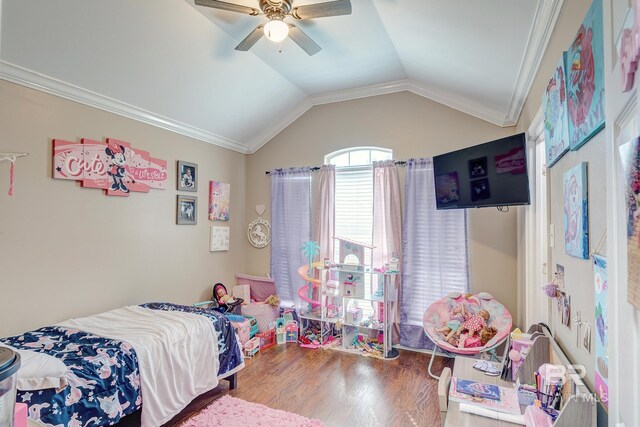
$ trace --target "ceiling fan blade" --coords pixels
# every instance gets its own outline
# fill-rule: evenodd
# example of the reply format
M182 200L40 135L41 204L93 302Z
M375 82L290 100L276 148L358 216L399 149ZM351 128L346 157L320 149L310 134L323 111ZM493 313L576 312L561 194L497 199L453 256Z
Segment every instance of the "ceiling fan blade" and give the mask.
M241 43L236 46L235 50L242 51L247 51L257 43L261 39L264 34L263 28L265 26L261 24L256 27Z
M260 10L253 8L245 6L229 3L217 0L195 0L195 4L201 6L209 7L223 10L247 14L254 16L260 14Z
M333 16L348 15L352 14L352 8L350 0L337 0L327 2L308 5L298 7L294 7L291 13L292 16L297 19L307 19Z
M289 37L297 44L310 56L312 56L320 51L321 47L317 44L305 33L298 27L294 25L290 24L289 27Z

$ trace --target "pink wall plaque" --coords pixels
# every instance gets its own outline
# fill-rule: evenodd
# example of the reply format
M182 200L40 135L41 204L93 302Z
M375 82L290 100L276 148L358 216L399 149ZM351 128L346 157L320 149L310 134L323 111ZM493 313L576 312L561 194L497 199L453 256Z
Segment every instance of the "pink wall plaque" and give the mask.
M106 143L89 139L83 138L80 143L53 139L53 178L81 181L83 187L104 189L108 195L121 196L127 196L132 192L148 192L150 188L159 189L166 189L167 183L166 161L152 158L147 151L134 149L129 143L108 137Z

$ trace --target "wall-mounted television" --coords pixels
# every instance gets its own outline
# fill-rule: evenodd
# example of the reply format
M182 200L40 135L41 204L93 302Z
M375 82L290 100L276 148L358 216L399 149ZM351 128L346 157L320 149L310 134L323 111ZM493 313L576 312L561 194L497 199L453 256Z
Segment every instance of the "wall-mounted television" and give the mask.
M530 205L529 180L527 170L525 133L515 135L433 157L434 177L437 209L452 209L507 206L516 205Z

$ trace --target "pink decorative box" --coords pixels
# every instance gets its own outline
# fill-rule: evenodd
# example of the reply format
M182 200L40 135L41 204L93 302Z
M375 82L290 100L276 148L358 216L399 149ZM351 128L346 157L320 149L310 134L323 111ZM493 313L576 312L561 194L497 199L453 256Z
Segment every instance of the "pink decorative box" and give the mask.
M242 344L244 344L250 340L250 320L246 319L241 322L231 322L239 337Z
M274 322L278 318L279 312L279 308L275 308L268 304L262 303L254 303L250 304L241 306L241 311L242 315L255 317L257 322L259 331L263 332L269 329L269 323Z
M523 339L513 339L511 343L511 348L519 352L522 358L518 361L512 361L511 372L512 380L516 380L517 373L525 358L528 353L530 348L533 344L533 340Z
M15 403L14 422L14 427L27 427L27 413L28 409L27 404L23 403Z

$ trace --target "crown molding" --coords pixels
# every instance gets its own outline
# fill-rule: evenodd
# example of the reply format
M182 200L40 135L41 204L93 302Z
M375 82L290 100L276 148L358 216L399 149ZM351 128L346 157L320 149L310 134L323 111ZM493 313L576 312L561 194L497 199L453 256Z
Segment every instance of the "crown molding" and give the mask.
M314 106L309 96L307 96L284 116L280 122L278 122L271 128L266 129L259 134L249 145L250 149L249 153L254 153L257 151L271 140L287 127L294 122L305 113Z
M534 80L537 74L545 52L559 16L564 0L539 0L531 31L519 73L517 78L509 108L505 121L510 126L517 124L528 96Z
M30 70L5 61L0 60L0 78L4 80L44 92L128 118L180 134L218 146L245 154L251 151L247 145L215 134L207 131L154 113L65 82Z
M0 78L15 83L116 114L244 154L254 153L314 106L407 91L501 127L516 126L539 67L563 4L564 0L539 0L531 31L510 104L508 113L496 111L464 97L410 79L406 79L307 96L271 127L265 129L247 143L242 143L116 100L88 90L7 62L0 60ZM0 14L2 4L0 0ZM0 50L2 46L0 38Z
M407 91L467 114L502 127L513 125L504 122L504 114L486 108L472 101L452 94L426 87L420 83L410 79L405 79L385 83L323 93L309 96L304 99L273 128L263 132L249 144L250 152L254 153L276 136L283 130L314 106L347 101Z
M313 105L321 105L331 103L340 102L376 96L400 92L407 90L407 84L408 80L404 79L390 82L359 87L342 90L331 91L310 96L310 99Z
M409 80L407 84L407 90L415 94L439 103L453 109L488 122L500 127L505 127L512 126L512 124L505 122L505 114L483 106L476 102L460 96L428 86L412 80Z

